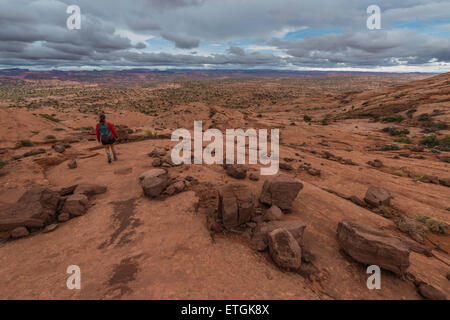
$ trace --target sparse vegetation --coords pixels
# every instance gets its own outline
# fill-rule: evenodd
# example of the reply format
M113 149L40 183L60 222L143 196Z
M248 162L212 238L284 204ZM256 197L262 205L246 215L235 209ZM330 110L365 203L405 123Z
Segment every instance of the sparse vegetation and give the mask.
M309 122L313 120L312 119L310 116L306 115L304 115L303 119L305 122Z
M47 135L45 138L48 140L53 140L57 138L53 135Z
M144 136L148 138L154 138L158 136L158 135L157 131L151 128L145 128L144 131Z
M382 118L382 122L387 123L397 122L398 123L403 121L404 119L405 118L401 115L396 114L396 115L389 116Z
M7 163L0 158L0 169L2 169L6 164Z
M429 136L424 136L422 140L421 139L420 144L424 145L430 148L433 148L439 145L440 143L436 135L431 135Z
M430 120L430 115L428 113L424 113L424 114L419 115L417 119L419 121L426 121Z
M28 147L33 146L33 142L32 141L28 139L23 139L25 140L21 140L20 143L23 147Z
M392 136L401 136L406 135L410 133L408 129L401 129L394 127L386 127L382 129L382 132L386 132L390 134Z
M411 142L411 140L407 137L401 137L394 139L394 142L408 144L412 143Z
M45 114L40 114L41 117L49 120L55 122L59 122L60 120L51 115Z
M448 226L446 223L434 218L425 215L421 215L417 217L416 216L416 220L421 222L424 223L424 230L432 232L438 234L445 234Z

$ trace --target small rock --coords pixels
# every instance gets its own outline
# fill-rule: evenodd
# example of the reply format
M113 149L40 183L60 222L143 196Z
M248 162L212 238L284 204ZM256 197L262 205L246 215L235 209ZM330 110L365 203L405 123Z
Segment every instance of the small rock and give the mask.
M450 178L439 178L439 184L449 187L450 187Z
M55 151L56 152L60 153L64 153L66 149L65 148L62 144L55 144L53 147L53 148Z
M260 179L258 174L257 174L253 172L249 174L249 179L253 181L258 181Z
M160 158L155 158L154 160L153 158L152 165L154 167L160 167L162 163Z
M153 151L148 154L149 157L162 157L166 155L167 153L166 149L162 147L158 147L153 150Z
M321 174L321 170L312 168L308 168L307 171L310 175L315 176L320 176Z
M290 210L293 202L297 196L299 192L303 187L303 184L298 180L290 176L281 174L280 175L273 177L268 178L264 183L261 194L259 199L261 203L269 205L274 205L278 206L281 210Z
M293 166L289 163L282 161L279 164L279 168L283 170L289 171L293 170Z
M418 287L418 290L421 295L425 298L431 300L446 300L446 295L434 287L425 283L421 283Z
M265 212L264 217L264 221L271 221L278 220L282 220L284 216L283 212L277 206L273 205Z
M298 269L301 265L301 249L297 242L292 235L286 229L279 228L269 233L268 241L269 251L272 258L277 265L282 268L292 270Z
M367 191L364 200L367 204L373 207L378 207L382 205L390 206L390 200L392 197L389 191L385 190L385 189L373 186L370 186Z
M219 189L219 199L218 208L219 218L222 220L223 224L226 229L232 229L246 222L250 221L254 213L254 197L250 189L246 184L240 183L231 183L226 185Z
M68 213L61 213L58 217L58 222L65 222L69 220L70 218L70 214Z
M368 161L368 164L372 166L373 167L378 168L383 167L383 164L381 160L376 159L372 161Z
M162 194L165 189L169 183L169 178L165 169L152 169L147 171L140 175L139 180L141 181L141 185L145 195L152 198L157 197Z
M348 199L352 202L357 205L362 207L366 207L366 203L358 197L354 195L353 195Z
M86 213L88 208L88 199L86 195L82 194L75 194L70 196L65 200L65 202L62 211L66 213L68 213L73 217L80 216Z
M88 197L89 198L95 195L101 194L106 192L107 191L107 187L103 185L90 184L86 183L82 183L78 185L74 191L74 194L82 194Z
M237 164L225 164L223 165L226 171L227 175L236 179L245 179L247 174L247 168L245 165Z
M11 237L15 239L24 237L29 235L29 231L24 227L18 227L11 231Z
M44 228L42 232L44 233L48 233L54 231L59 225L56 223L52 223L54 224L49 225L45 228Z
M71 169L73 169L77 168L77 162L74 158L74 160L72 160L68 163L68 167Z

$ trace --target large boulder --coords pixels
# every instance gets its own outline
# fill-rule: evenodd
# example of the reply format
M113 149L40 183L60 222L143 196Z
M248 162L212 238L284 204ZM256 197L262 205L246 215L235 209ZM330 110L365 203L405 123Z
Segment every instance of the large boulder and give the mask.
M272 258L276 264L280 267L284 269L290 269L297 270L301 265L301 249L299 245L291 233L284 229L280 228L276 229L269 233L268 238L269 251Z
M70 214L73 217L80 216L87 212L88 208L88 199L86 195L82 194L75 194L70 196L65 200L64 205L62 209L62 212Z
M19 227L12 230L12 231L10 235L12 238L16 239L24 237L29 235L29 231L24 227Z
M292 206L292 203L298 195L299 191L303 188L303 184L298 180L290 176L281 174L277 176L269 178L264 182L263 188L260 197L260 202L265 204L278 206L281 210L290 210Z
M429 285L425 283L422 283L418 285L418 290L421 295L425 298L431 300L446 300L446 295L434 287Z
M337 230L337 239L340 246L344 252L357 261L369 265L377 265L382 268L389 270L401 276L410 265L409 258L409 251L399 238L381 232L373 228L361 226L349 221L344 221L339 222Z
M160 196L168 185L169 183L169 178L166 170L162 169L152 169L147 171L140 175L139 179L143 190L145 195L151 198L154 198Z
M376 207L383 205L389 206L390 205L390 201L392 197L389 191L385 190L385 189L373 186L370 186L367 191L364 200L369 206Z
M254 230L251 242L255 246L257 250L262 251L266 249L268 245L268 236L271 231L281 228L288 231L296 240L300 247L303 247L303 237L306 226L305 224L298 220L285 220L283 221L273 221L266 223L259 223Z
M222 220L223 224L226 229L231 229L249 221L253 215L254 207L254 197L250 189L246 184L240 183L231 183L233 184L228 184L219 189L219 201L218 208L219 216Z
M54 220L60 197L59 193L42 186L38 186L33 188L25 193L16 203L0 213L0 231L9 231L19 227L40 228Z
M86 183L82 183L77 186L74 191L73 194L80 194L84 195L89 198L95 195L101 194L106 192L107 191L107 187L103 185L91 184Z

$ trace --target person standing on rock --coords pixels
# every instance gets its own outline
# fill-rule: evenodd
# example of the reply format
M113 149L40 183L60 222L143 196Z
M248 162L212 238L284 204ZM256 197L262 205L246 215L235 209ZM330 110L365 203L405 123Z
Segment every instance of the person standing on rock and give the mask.
M99 122L96 126L96 131L97 141L102 143L105 149L107 157L108 163L111 163L111 158L110 149L112 153L114 161L118 160L116 152L114 146L114 144L118 138L118 136L114 127L110 122L106 122L105 119L106 118L104 114L101 114Z

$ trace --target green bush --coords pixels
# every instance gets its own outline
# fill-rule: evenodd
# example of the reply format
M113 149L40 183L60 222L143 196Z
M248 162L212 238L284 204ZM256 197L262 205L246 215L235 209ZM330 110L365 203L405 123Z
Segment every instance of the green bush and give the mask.
M41 117L49 120L55 122L59 122L60 120L56 118L53 117L53 116L46 114L40 114Z
M304 115L303 120L306 122L310 122L312 119L310 116L306 115Z
M51 140L55 139L57 138L53 135L48 135L47 134L46 139Z
M407 117L411 119L413 117L413 113L417 112L417 110L415 109L411 109L406 112Z
M439 147L440 150L445 151L450 151L450 136L448 135L447 134L444 138L439 141L440 146Z
M2 169L6 164L7 163L0 158L0 169Z
M419 221L423 223L424 223L424 230L432 232L438 234L444 234L446 233L446 229L448 226L446 223L436 219L429 217L425 215L421 215L415 218Z
M424 136L422 140L421 139L420 144L424 145L430 148L433 148L439 145L440 143L436 135L431 135L429 136Z
M25 140L21 140L20 142L22 146L27 147L33 146L33 142L32 141L28 139L23 139Z
M402 122L404 119L404 117L400 115L391 115L393 116L388 116L383 118L382 121L382 122L387 123L398 122Z
M389 145L385 145L378 149L380 151L393 151L398 150L400 149L398 145L394 144L387 144Z
M430 119L430 115L426 113L419 115L418 120L419 121L428 121Z
M408 129L399 129L395 127L386 127L382 129L382 132L386 132L390 134L392 136L400 136L405 135L410 133Z
M411 142L411 140L407 137L402 137L394 139L394 142L401 143L410 144Z

